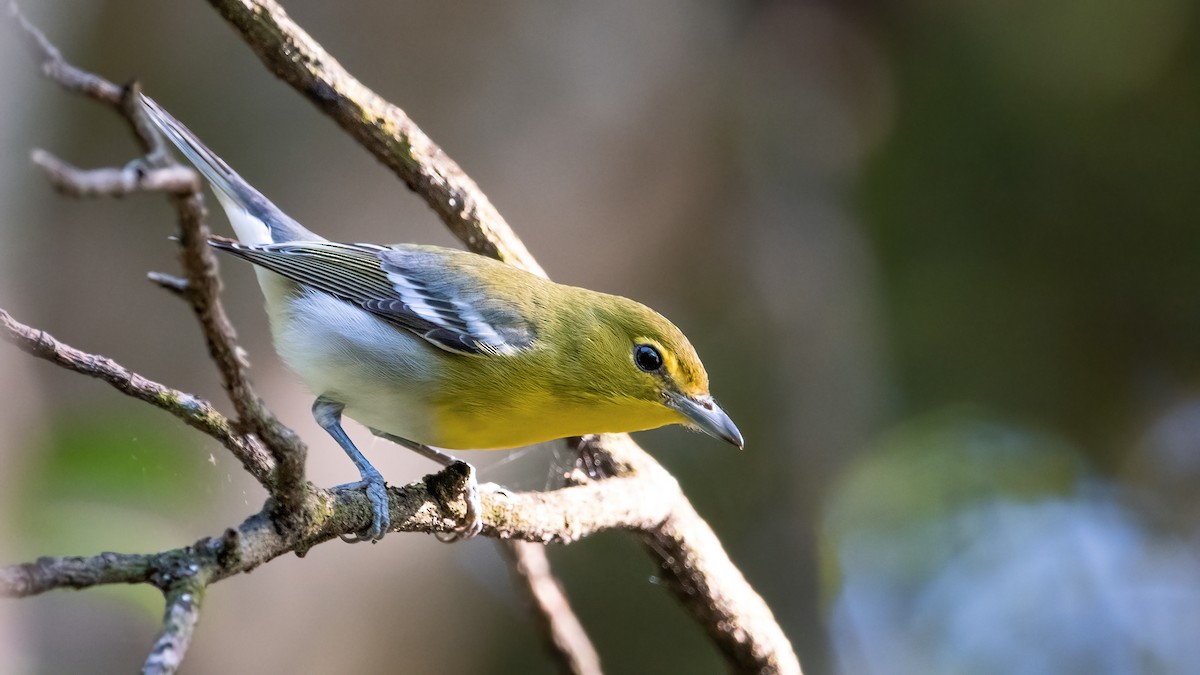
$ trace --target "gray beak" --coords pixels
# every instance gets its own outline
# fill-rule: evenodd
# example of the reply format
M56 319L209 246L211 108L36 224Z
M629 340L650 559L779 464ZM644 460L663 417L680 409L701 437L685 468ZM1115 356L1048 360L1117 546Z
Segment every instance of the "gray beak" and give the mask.
M710 395L694 399L680 394L671 394L668 399L667 403L688 418L693 426L712 436L727 441L742 450L744 443L742 435L731 419L713 400Z

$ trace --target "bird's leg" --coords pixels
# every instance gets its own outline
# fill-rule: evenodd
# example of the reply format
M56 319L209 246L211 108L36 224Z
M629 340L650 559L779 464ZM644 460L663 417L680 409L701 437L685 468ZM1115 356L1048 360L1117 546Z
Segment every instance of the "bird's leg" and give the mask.
M438 463L445 468L457 463L463 465L467 471L467 479L463 489L463 495L466 505L464 521L455 532L435 535L444 543L473 537L482 531L481 504L475 468L470 464L462 461L443 451L384 432L372 428L373 434L414 451L423 456Z
M372 524L352 537L343 536L342 540L352 543L381 540L390 528L389 503L386 485L382 476L357 448L345 432L341 425L341 418L344 405L320 395L315 401L312 409L315 420L328 433L334 438L354 463L360 472L361 481L339 486L334 489L357 489L365 487L373 512Z

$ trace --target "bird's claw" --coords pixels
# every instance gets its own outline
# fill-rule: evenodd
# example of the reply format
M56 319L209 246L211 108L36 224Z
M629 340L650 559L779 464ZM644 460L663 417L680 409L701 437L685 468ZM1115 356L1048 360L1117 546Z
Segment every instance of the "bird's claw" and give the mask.
M469 539L479 534L483 530L482 515L482 508L479 487L476 477L475 468L470 464L457 459L454 464L462 464L466 470L466 475L462 487L462 496L465 502L465 511L463 519L459 526L453 531L435 533L435 538L444 543L449 543L461 540Z
M359 543L367 541L374 543L382 539L390 529L389 499L385 481L378 472L374 471L363 475L363 480L353 483L339 486L335 489L342 490L357 490L366 487L366 493L372 508L372 520L371 525L352 535L339 535L342 540L348 543Z

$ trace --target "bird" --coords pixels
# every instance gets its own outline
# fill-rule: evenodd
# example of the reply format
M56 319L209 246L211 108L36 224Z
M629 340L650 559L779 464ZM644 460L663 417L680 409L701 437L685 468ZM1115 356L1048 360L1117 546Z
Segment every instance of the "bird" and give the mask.
M313 417L354 462L361 479L338 488L365 490L372 509L371 523L346 541L379 541L390 529L386 482L342 428L343 414L367 427L373 434L413 450L445 467L460 461L446 451L508 449L571 436L639 431L678 423L743 448L743 436L710 393L708 375L692 344L674 324L647 306L625 297L559 284L500 261L458 249L416 244L383 245L333 242L299 224L248 183L151 97L141 96L146 116L204 177L227 216L238 240L213 237L210 246L254 264L277 354L314 394ZM482 530L479 490L473 467L466 463L466 514L450 539L473 537Z

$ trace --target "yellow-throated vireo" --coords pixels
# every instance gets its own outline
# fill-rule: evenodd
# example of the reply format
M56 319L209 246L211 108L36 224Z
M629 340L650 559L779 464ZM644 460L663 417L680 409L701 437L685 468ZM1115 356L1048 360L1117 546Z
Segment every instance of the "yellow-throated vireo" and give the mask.
M438 449L502 449L583 434L636 431L677 423L693 427L741 447L743 437L726 413L712 401L705 369L687 338L668 320L640 303L621 297L554 283L509 265L473 253L432 246L333 243L310 231L278 209L153 100L143 97L148 116L208 180L240 241L213 240L214 247L255 263L277 352L316 395L313 416L355 462L362 481L345 487L366 488L374 518L357 540L379 540L390 528L385 481L344 432L340 422L343 412L375 433L445 465L458 461ZM470 468L467 494L468 514L458 534L470 537L481 529L478 491Z

